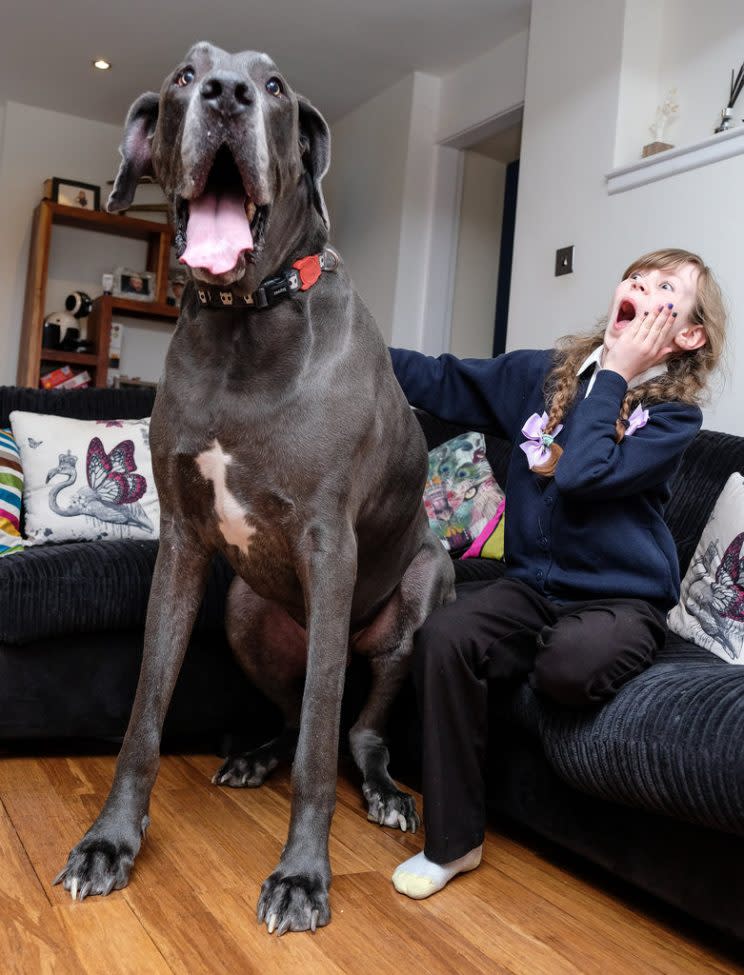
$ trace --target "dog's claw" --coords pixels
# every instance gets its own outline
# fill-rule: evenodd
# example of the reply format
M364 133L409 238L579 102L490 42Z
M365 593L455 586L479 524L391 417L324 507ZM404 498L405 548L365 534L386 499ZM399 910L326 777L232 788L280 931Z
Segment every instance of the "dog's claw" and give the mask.
M377 787L364 786L363 790L368 804L368 819L380 825L399 829L404 832L415 833L420 822L415 807L413 797L396 789L384 790Z
M73 901L77 900L78 886L78 881L77 877L73 877L71 884L71 896Z
M330 923L330 910L328 902L327 885L318 874L297 873L284 876L273 874L263 883L257 911L259 922L266 920L269 935L275 932L280 936L289 931L315 931L318 927Z

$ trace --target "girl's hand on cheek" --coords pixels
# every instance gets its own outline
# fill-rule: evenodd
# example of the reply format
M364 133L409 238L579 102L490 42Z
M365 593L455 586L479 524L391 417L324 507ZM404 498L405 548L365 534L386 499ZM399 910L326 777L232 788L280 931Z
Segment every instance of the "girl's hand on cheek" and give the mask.
M674 348L670 343L672 331L676 323L676 314L673 310L673 306L669 304L658 307L627 326L621 333L612 347L605 351L602 367L619 373L628 383L634 378L653 366L663 361Z

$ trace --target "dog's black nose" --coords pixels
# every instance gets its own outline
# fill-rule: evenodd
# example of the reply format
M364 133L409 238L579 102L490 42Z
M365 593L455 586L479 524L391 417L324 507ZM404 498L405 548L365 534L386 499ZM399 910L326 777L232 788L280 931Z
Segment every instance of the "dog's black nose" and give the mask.
M200 91L202 99L214 109L224 114L232 115L240 113L253 104L253 88L241 78L238 74L226 71L221 71L213 73L201 82Z

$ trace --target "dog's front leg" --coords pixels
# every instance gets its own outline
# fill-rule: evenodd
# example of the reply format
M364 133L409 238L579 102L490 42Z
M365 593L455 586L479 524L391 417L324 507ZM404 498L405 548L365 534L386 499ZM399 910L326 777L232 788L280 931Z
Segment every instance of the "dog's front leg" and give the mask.
M258 920L267 923L269 932L303 931L327 924L330 919L328 892L331 880L328 846L330 826L336 799L339 728L348 647L351 606L357 572L356 537L349 525L341 533L310 530L306 536L309 551L300 569L305 596L308 640L308 658L299 737L292 771L292 802L288 839L277 867L263 884L258 905Z
M117 762L112 788L99 816L69 856L67 863L53 883L62 882L74 899L96 894L105 894L125 886L147 825L150 794L157 774L162 726L205 587L212 555L194 538L164 521L148 607L143 658L135 700L126 735Z

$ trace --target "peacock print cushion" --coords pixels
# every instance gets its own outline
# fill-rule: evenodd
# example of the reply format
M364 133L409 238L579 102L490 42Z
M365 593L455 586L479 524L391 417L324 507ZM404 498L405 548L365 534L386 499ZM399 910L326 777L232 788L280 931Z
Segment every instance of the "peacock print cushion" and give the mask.
M458 436L429 451L428 477L424 493L424 501L431 528L448 551L454 556L464 552L466 556L503 557L503 532L498 545L498 528L503 520L505 501L504 494L496 481L486 456L486 448L483 433L469 432ZM495 539L490 548L485 545L490 537Z
M726 482L704 529L682 584L679 603L668 613L668 625L673 632L709 650L731 664L744 664L744 475L734 472Z
M10 414L11 427L21 455L25 483L23 493L26 537L35 543L131 538L136 539L156 539L159 534L159 504L152 471L149 444L149 419L86 421L50 415L15 411Z

